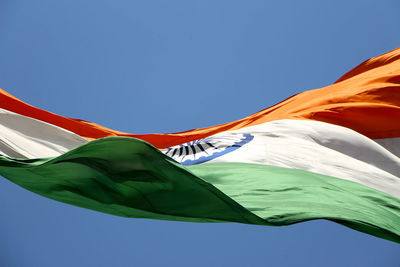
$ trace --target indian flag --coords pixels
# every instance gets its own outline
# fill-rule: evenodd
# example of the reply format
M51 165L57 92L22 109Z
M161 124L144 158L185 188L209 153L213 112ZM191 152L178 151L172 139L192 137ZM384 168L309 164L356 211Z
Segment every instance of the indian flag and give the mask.
M281 226L314 219L327 219L385 239L400 243L400 48L383 55L367 60L327 87L303 92L245 118L221 125L178 133L137 135L116 131L91 122L63 117L34 107L0 90L0 174L9 180L40 195L66 203L115 215L129 217L201 222L235 222L251 224Z

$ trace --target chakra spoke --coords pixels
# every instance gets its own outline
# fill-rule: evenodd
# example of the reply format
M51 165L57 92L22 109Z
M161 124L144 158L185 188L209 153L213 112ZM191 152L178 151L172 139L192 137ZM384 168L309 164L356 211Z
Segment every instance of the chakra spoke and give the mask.
M239 148L245 144L251 141L254 137L249 134L233 134L231 133L224 136L218 135L209 137L202 139L192 141L182 144L178 145L162 150L163 153L171 157L177 161L184 165L190 165L202 163L213 159L235 150Z

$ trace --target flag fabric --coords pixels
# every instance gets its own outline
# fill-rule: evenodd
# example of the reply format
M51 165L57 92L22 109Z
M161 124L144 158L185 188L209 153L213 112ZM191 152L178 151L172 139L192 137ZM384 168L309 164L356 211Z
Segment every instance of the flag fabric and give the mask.
M199 222L235 222L252 224L281 226L314 219L327 219L366 233L400 243L400 48L364 62L343 76L335 83L326 87L301 93L243 119L221 125L178 133L137 135L116 131L91 122L63 117L31 106L0 89L0 174L9 180L40 195L66 203L124 217L160 219Z

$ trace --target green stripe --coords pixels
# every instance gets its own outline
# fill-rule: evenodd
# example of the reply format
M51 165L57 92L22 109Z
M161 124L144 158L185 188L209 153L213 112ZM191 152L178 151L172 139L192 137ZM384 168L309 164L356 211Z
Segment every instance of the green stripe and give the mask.
M190 173L179 164L146 142L136 139L125 137L111 137L96 140L83 145L60 156L52 159L20 160L0 156L0 174L9 180L29 190L46 197L66 203L119 216L130 217L201 222L232 221L246 223L263 223L263 220L252 214L214 187Z
M244 207L269 223L278 226L287 225L308 220L321 219L326 219L337 222L357 230L400 243L400 200L387 194L357 183L301 170L254 164L238 163L211 163L202 165L192 166L188 168L195 174L216 187Z
M127 217L204 222L234 222L269 225L285 225L313 219L329 219L370 234L400 243L400 200L378 191L356 183L340 179L299 170L253 164L237 163L211 163L192 166L185 168L160 152L149 144L137 139L121 137L112 137L92 141L56 158L31 160L22 160L0 157L0 174L16 184L44 196L66 203L111 214Z

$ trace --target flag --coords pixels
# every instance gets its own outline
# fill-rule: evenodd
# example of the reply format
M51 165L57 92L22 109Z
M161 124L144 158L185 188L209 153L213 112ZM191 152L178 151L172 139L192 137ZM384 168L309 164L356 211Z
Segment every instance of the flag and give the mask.
M110 214L127 217L202 222L234 222L251 224L281 226L316 219L327 219L366 233L400 243L400 48L380 56L367 60L343 76L332 85L319 89L302 92L279 103L240 120L220 125L178 133L137 135L116 131L91 122L63 117L27 104L4 91L0 90L0 174L8 180L40 195L66 203Z

